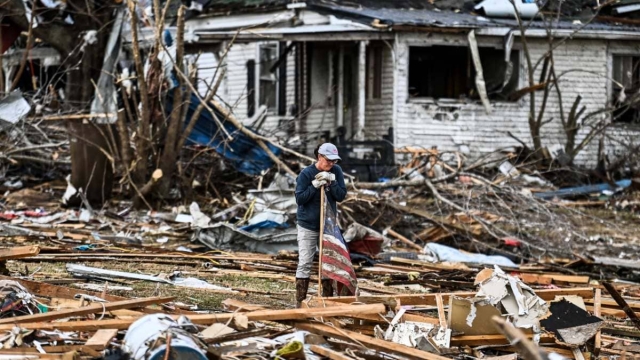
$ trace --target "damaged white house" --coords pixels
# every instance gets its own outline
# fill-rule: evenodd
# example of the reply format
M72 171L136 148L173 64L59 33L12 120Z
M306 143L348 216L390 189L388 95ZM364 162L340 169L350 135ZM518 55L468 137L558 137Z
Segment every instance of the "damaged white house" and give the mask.
M533 141L529 125L531 92L535 95L535 117L544 105L541 142L553 154L565 147L567 129L562 120L571 115L576 96L582 99L573 113L608 126L575 158L578 164L594 164L601 144L610 156L624 143L635 138L639 108L629 101L638 90L640 52L640 28L613 22L614 17L569 18L563 14L550 22L539 17L535 3L521 4L520 13L526 26L526 43L521 37L519 27L509 0L487 1L469 6L463 3L434 2L367 0L355 5L339 1L294 2L272 0L268 1L231 1L236 7L223 13L211 13L205 8L187 21L191 53L199 53L198 67L201 91L213 83L212 77L219 65L228 69L218 94L239 118L264 132L284 137L300 136L309 151L320 137L338 142L381 140L391 142L396 148L405 146L436 147L441 151L459 151L473 157ZM578 120L577 144L590 133L592 127ZM548 100L543 101L545 81L556 81L558 86L549 88ZM529 61L535 69L532 88L528 70ZM554 63L554 77L548 75L549 61ZM617 111L606 111L615 105L619 105ZM220 60L230 43L228 54ZM548 38L553 37L552 52ZM258 116L264 108L267 116Z

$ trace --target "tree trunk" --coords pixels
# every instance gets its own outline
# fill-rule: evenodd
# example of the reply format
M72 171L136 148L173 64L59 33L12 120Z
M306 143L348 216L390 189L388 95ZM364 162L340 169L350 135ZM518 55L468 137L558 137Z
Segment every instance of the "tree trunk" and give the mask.
M113 148L108 139L108 126L84 121L69 121L67 126L69 132L72 167L71 182L77 189L82 189L88 201L93 205L99 205L108 200L111 194L113 182L113 166L107 154L111 154ZM87 47L84 53L79 54L75 67L71 67L68 71L66 89L66 99L65 103L72 107L74 111L88 111L95 92L94 84L96 84L102 67L107 35L101 33L98 42ZM69 204L76 205L80 202L80 198L74 198Z

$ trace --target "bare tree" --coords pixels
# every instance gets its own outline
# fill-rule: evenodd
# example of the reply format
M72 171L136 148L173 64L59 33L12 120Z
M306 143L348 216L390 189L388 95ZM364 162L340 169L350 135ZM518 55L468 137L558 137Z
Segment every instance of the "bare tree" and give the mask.
M27 8L23 0L5 0L0 7L0 13L10 24L28 32L28 47L37 38L41 39L59 52L62 60L62 66L66 74L66 83L64 109L66 113L81 113L88 110L95 94L94 84L98 80L102 68L107 39L113 24L113 9L118 6L115 2L102 2L78 0L67 0L66 4L73 16L73 24L69 25L61 21L40 21L34 26L38 16L52 10L38 6L36 1L31 2L31 8ZM78 121L69 121L67 127L71 138L72 173L72 183L78 188L82 188L90 201L101 202L110 196L113 176L112 164L107 155L100 149L108 146L102 131L97 125ZM91 41L83 41L83 37L91 32ZM18 83L14 79L13 87Z
M599 108L587 113L587 106L581 106L582 97L578 95L572 102L567 112L564 101L563 91L560 84L563 77L570 73L584 71L576 68L557 74L554 57L554 51L572 38L594 20L600 10L599 6L590 19L577 29L567 36L558 38L555 34L556 25L561 16L561 8L559 4L556 16L545 16L544 12L539 12L535 18L542 20L547 36L547 51L538 59L534 63L530 50L527 38L525 34L531 24L526 24L521 17L514 0L510 0L513 6L518 25L526 63L528 87L518 91L519 95L528 93L529 100L528 124L534 152L538 158L543 158L545 154L542 139L542 127L557 119L549 116L548 107L549 98L553 93L557 97L559 115L565 137L565 144L564 149L566 165L573 165L576 156L595 139L601 136L612 123L612 117L616 107L608 102ZM535 73L541 64L539 83L535 79ZM542 95L539 102L535 94L542 90ZM608 75L598 74L592 74L598 76L604 76L609 79Z

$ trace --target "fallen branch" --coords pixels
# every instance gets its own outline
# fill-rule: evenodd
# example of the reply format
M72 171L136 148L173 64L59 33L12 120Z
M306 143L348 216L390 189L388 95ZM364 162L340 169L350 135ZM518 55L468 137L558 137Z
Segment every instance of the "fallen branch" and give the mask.
M493 316L492 319L497 329L508 339L512 346L513 346L517 349L524 360L547 360L548 358L545 353L539 350L540 348L527 338L527 336L521 331L498 316Z
M622 309L632 322L633 322L634 326L640 330L640 320L634 311L630 308L628 304L623 298L620 294L611 283L607 282L603 282L602 284L616 302Z

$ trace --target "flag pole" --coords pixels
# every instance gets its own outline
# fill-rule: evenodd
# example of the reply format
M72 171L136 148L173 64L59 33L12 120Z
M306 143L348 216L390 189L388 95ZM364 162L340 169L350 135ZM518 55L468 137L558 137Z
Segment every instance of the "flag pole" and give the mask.
M322 291L322 265L323 243L323 239L325 216L325 189L323 185L321 188L321 196L320 217L320 221L319 244L319 260L318 283L318 296L321 297Z

